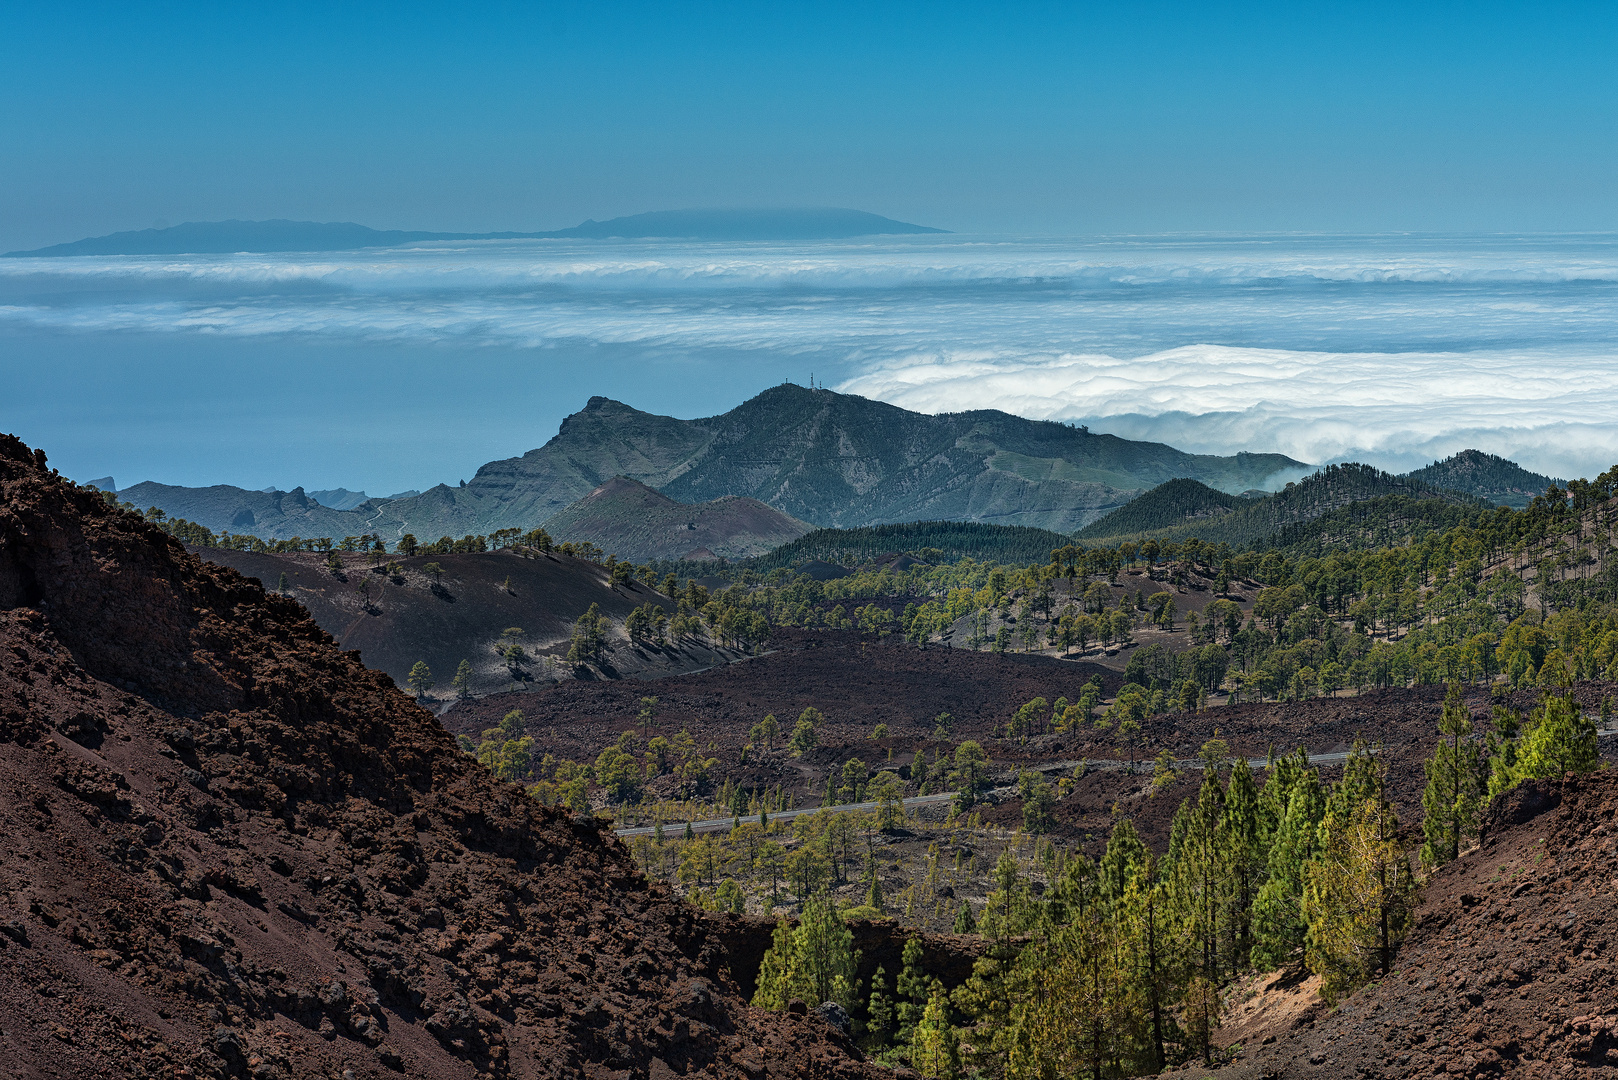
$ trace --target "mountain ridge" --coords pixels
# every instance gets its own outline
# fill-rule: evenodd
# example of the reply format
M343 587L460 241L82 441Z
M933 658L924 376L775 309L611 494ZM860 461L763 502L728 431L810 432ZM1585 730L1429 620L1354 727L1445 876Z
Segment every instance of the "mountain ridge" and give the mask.
M272 538L378 533L389 539L407 532L425 538L540 525L614 476L626 476L682 503L703 504L725 496L747 496L814 527L851 528L908 521L959 520L1074 531L1163 481L1186 475L1237 492L1308 467L1280 454L1192 455L1160 443L1136 442L1063 424L1027 419L992 410L931 415L852 395L782 383L717 416L686 420L652 414L598 395L562 422L554 438L519 456L488 462L462 487L439 485L409 499L367 501L347 512L321 507L303 493L247 493L233 505L226 485L196 490L144 483L120 492L120 497L206 526Z
M597 222L593 218L569 229L546 231L447 232L416 230L378 230L351 222L310 222L285 219L190 222L159 228L123 231L35 249L6 252L1 257L51 257L105 255L168 255L336 251L431 242L527 239L606 239L669 238L734 241L840 239L872 235L939 234L945 230L903 222L866 212L841 208L787 208L776 210L738 210L712 209L650 212Z

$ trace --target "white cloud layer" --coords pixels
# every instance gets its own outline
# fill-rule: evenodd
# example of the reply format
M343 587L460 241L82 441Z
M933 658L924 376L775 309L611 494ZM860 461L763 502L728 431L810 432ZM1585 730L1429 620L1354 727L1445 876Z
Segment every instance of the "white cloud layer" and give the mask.
M1089 421L1101 429L1205 452L1275 450L1312 463L1353 458L1404 468L1473 445L1560 475L1589 475L1618 459L1618 237L1208 237L1039 240L942 236L808 244L497 242L312 255L0 259L0 328L116 337L129 333L301 338L536 349L536 366L553 350L598 344L643 351L649 364L680 354L795 357L840 388L927 411L993 407L1028 416ZM716 411L735 403L729 384L712 388Z
M1007 359L928 357L893 363L848 380L840 388L928 413L993 408L1031 417L1080 421L1129 438L1158 440L1194 452L1229 453L1237 449L1274 450L1304 461L1370 460L1391 468L1412 468L1467 447L1480 447L1565 476L1589 471L1593 462L1618 463L1618 363L1613 352L1594 354L1321 353L1198 345L1128 359L1097 355Z

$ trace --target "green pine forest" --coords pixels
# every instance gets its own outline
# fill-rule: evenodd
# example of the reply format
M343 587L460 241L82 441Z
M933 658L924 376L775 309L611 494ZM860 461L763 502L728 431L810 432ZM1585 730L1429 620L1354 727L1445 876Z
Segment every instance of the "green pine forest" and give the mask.
M877 969L867 986L858 981L847 917L880 914L882 902L874 873L864 906L840 913L824 890L807 898L796 926L781 919L753 1003L783 1009L791 999L836 1002L848 1012L866 1049L886 1064L907 1064L929 1077L1137 1077L1192 1059L1215 1065L1222 1053L1217 1033L1224 995L1239 976L1299 961L1321 978L1321 994L1329 1003L1396 968L1398 945L1408 929L1422 874L1458 856L1475 834L1486 802L1524 780L1595 769L1595 728L1554 689L1526 721L1501 707L1496 726L1506 737L1470 742L1471 724L1456 685L1450 692L1428 766L1421 848L1413 853L1389 802L1375 749L1357 745L1337 782L1326 785L1302 753L1272 759L1260 777L1216 739L1204 745L1201 789L1178 808L1167 853L1154 857L1126 818L1119 820L1098 862L1049 843L1036 847L1049 887L1036 890L1008 850L993 869L995 887L981 916L963 904L955 929L988 939L968 981L951 990L927 975L914 938L897 973Z
M859 833L883 827L874 815L810 815L784 836L768 827L768 808L726 789L708 813L761 814L762 830L743 821L736 837L647 840L637 851L650 870L672 859L701 903L741 909L741 881L766 876L772 905L783 883L800 899L798 922L781 921L762 972L755 1003L780 1009L793 999L838 1002L872 1055L932 1076L1123 1076L1148 1074L1174 1062L1219 1060L1218 1020L1225 998L1242 974L1300 962L1321 978L1322 994L1333 1001L1393 968L1424 875L1467 850L1487 803L1522 781L1597 768L1595 727L1568 695L1575 679L1618 676L1618 566L1612 559L1616 474L1540 497L1524 510L1478 510L1399 546L1326 552L1295 548L1234 549L1193 540L1056 548L1044 563L1019 566L963 559L816 582L781 567L762 575L743 570L714 594L689 581L667 583L682 616L714 628L741 610L774 625L846 625L926 644L961 617L1015 608L1055 634L1057 649L1083 648L1073 624L1087 618L1096 633L1126 638L1142 625L1174 619L1171 591L1130 597L1106 611L1095 589L1131 566L1149 566L1166 587L1178 577L1222 591L1238 580L1262 585L1250 614L1210 604L1189 648L1175 655L1155 645L1135 652L1115 701L1028 702L1000 734L1008 739L1084 725L1119 729L1154 714L1209 707L1209 694L1289 700L1369 688L1450 683L1442 720L1433 732L1420 822L1397 821L1374 747L1357 747L1338 782L1326 784L1301 755L1279 756L1257 775L1216 741L1206 744L1200 791L1179 807L1167 852L1154 856L1122 819L1098 862L1039 837L1052 792L1033 774L1023 776L1025 823L1046 887L1037 890L1017 857L1002 853L986 908L961 907L955 929L988 939L969 981L951 989L927 975L917 945L902 968L859 979L846 919L891 913L871 863L859 878ZM970 814L985 751L968 741L922 777L959 791L957 813ZM1495 687L1499 701L1486 732L1476 732L1460 691L1468 683ZM828 804L865 796L866 763L851 760ZM863 882L864 903L840 911L826 886ZM1505 690L1538 687L1541 703L1524 716L1505 704ZM567 770L582 797L588 765Z

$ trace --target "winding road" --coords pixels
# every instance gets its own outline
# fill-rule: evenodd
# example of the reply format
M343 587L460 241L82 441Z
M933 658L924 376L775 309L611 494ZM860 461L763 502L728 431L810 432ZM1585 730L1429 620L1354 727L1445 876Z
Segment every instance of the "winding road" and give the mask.
M869 801L857 803L786 810L769 815L771 821L790 820L801 815L818 813L823 808L835 813L877 810L881 803ZM688 822L693 832L712 832L728 830L736 818L722 817ZM905 809L950 802L956 796L954 791L903 799ZM1349 757L1349 751L1308 755L1311 764L1339 764ZM615 836L626 837L653 835L656 825L614 829ZM1130 762L1104 759L1083 762L1087 768L1102 769L1127 768ZM1037 771L1065 771L1079 765L1080 761L1062 761L1038 767ZM665 834L676 829L683 834L687 822L664 823ZM1176 768L1200 768L1200 761L1194 759L1175 762ZM1266 758L1249 758L1247 764L1255 769L1267 765ZM750 815L745 820L756 820Z

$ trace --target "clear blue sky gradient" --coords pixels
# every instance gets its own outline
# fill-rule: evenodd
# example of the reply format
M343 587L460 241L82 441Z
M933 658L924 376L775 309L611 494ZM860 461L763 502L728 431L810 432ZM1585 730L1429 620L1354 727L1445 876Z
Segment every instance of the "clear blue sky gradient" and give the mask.
M8 3L0 45L0 251L125 229L225 217L351 220L381 228L540 229L654 209L733 205L844 205L956 230L1049 233L1190 230L1618 230L1618 4L874 5L112 5Z

